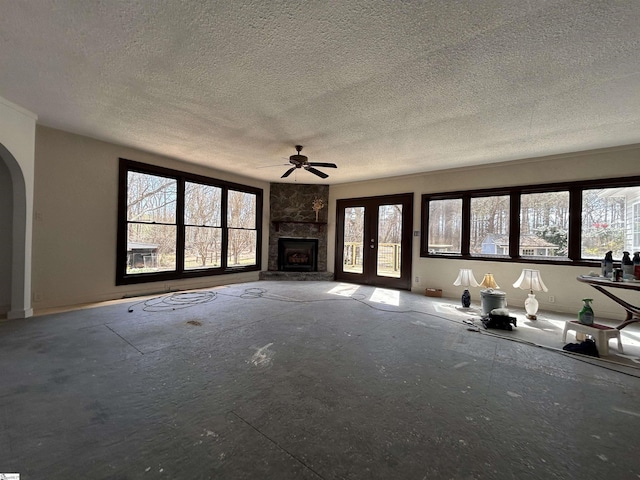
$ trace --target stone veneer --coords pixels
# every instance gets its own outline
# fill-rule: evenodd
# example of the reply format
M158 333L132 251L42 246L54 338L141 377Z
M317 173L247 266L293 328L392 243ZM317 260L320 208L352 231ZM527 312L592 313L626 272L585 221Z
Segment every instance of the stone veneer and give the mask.
M278 238L295 238L318 239L318 260L317 264L318 272L327 272L327 218L329 185L291 184L272 183L270 187L269 255L268 266L268 271L277 271L278 242ZM324 202L324 208L319 211L317 224L315 212L312 207L315 198L321 198ZM275 221L280 222L278 231L276 231ZM308 223L287 223L287 221L294 222L310 222ZM299 273L297 272L282 272L286 273Z

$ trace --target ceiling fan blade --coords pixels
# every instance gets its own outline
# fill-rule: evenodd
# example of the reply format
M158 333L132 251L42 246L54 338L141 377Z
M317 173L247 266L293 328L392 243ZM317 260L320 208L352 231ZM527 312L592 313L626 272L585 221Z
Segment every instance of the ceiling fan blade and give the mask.
M297 167L292 167L284 173L281 177L281 178L285 178L289 176L296 168Z
M308 162L307 165L312 166L324 167L329 168L337 168L337 165L333 163L313 162Z
M310 172L324 179L328 177L328 175L312 167L308 166L306 166L305 169Z
M257 169L266 168L270 168L278 166L287 166L291 164L287 162L288 163L283 163L267 165L263 165L255 167Z

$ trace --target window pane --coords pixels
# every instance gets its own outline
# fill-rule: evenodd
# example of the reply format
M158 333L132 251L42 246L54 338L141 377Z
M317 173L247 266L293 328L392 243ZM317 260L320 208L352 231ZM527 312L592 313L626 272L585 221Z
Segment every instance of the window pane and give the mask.
M433 200L429 202L428 250L431 253L461 253L461 237L462 215L462 199L449 199L447 200Z
M176 208L177 180L169 178L129 171L128 175L127 196L127 220L139 222L176 223Z
M239 228L256 229L256 195L248 193L231 190L228 191L228 212L227 219L229 228Z
M509 220L510 198L506 194L505 196L496 196L471 198L471 226L470 253L474 254L505 255L509 255Z
M396 278L400 278L401 274L401 249L402 227L402 204L395 204L391 205L380 205L378 211L378 240L377 263L377 275Z
M255 230L229 229L228 234L228 245L227 266L234 267L256 265L256 253L257 233Z
M582 197L582 233L581 256L586 259L593 258L602 259L607 251L613 251L613 259L621 259L623 250L633 252L640 249L640 218L638 204L640 200L640 187L623 187L619 188L599 189L584 190Z
M567 247L569 220L569 192L564 190L559 192L551 192L521 195L520 228L520 236L519 253L523 256L552 257L567 257L568 253Z
M189 182L185 182L185 224L189 225L221 227L221 188L212 186Z
M634 252L640 251L640 202L633 205L632 221L633 241L633 248L630 250Z
M176 269L176 227L168 225L155 225L143 223L130 223L128 227L127 258L126 274L134 274L165 271L172 271Z
M363 256L364 226L364 207L349 207L344 209L344 232L343 271L351 273L363 274Z
M185 227L185 246L184 259L185 269L190 270L202 268L221 267L221 228L199 227Z

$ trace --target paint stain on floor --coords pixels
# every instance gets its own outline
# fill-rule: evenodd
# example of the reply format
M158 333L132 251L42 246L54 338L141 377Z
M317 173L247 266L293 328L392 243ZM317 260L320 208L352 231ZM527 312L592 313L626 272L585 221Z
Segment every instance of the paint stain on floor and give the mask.
M266 366L270 364L275 353L275 352L269 349L274 343L270 343L266 345L257 349L256 351L248 361L247 363L251 364L255 366Z

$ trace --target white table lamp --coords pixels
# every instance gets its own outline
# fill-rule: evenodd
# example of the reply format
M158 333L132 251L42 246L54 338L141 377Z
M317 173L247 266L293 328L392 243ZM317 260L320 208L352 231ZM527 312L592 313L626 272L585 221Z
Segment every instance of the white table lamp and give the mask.
M479 285L475 278L471 269L460 269L457 277L453 284L455 286L462 286L467 287L471 286L475 287L479 286ZM471 300L471 297L468 289L466 287L461 298L462 307L469 308Z
M536 315L538 310L539 304L535 296L534 291L543 291L547 293L548 289L543 282L539 270L525 269L524 268L518 280L513 285L514 288L518 288L530 291L524 305L526 313L526 317L533 320L538 319Z

